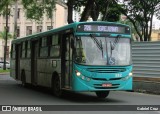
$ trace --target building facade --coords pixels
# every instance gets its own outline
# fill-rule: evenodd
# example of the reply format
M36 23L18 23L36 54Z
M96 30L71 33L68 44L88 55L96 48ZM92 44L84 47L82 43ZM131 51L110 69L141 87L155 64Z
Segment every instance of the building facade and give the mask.
M151 39L151 41L160 41L160 30L152 30Z
M53 16L52 21L51 20L45 13L41 22L37 23L37 22L32 20L28 20L25 15L25 13L23 9L23 6L19 3L18 2L17 19L17 36L18 38L23 37L28 35L33 34L40 32L43 32L49 30L53 28L56 28L67 24L67 6L62 2L57 1L56 3L56 7L54 11L53 12ZM15 7L14 5L9 8L11 15L10 17L9 15L8 26L9 33L14 34L14 11ZM1 15L0 18L0 31L4 31L4 29L6 25L6 21L5 17ZM3 59L4 47L4 39L3 41L0 37L0 59ZM11 40L9 40L8 42L9 50L10 48ZM7 54L7 56L9 60L9 56ZM52 22L52 28L51 26L51 22Z

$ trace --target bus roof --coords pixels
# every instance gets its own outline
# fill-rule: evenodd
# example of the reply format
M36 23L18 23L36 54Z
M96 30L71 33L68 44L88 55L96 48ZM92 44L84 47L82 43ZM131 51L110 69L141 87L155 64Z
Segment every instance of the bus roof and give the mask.
M121 23L110 22L98 21L94 21L92 22L77 22L63 26L55 29L53 29L43 32L38 33L23 37L16 39L13 40L12 43L18 43L22 41L28 41L26 40L36 39L38 37L42 37L46 35L46 34L50 34L58 32L69 29L73 28L74 31L76 31L76 29L77 25L82 24L88 24L86 23L91 24L113 24L126 26L130 27L129 26Z

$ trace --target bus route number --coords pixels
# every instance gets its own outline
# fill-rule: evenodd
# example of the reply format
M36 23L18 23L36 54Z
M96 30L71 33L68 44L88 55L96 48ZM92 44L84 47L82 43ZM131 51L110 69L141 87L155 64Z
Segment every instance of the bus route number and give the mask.
M84 25L84 31L91 31L92 30L91 25Z

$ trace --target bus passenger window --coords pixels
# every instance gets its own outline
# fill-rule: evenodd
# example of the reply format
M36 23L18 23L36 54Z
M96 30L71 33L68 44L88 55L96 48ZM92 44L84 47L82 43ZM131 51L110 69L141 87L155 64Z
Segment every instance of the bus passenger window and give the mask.
M24 58L25 58L26 52L25 45L26 47L25 42L23 42L22 45L22 51L21 55L22 53L21 57Z
M48 50L47 41L47 37L43 37L41 41L40 53L40 57L47 57L48 55Z
M27 57L28 59L31 55L30 42L31 41L28 41L27 46Z
M58 35L53 35L52 38L52 44L50 48L50 56L53 57L59 57L60 53L60 45Z

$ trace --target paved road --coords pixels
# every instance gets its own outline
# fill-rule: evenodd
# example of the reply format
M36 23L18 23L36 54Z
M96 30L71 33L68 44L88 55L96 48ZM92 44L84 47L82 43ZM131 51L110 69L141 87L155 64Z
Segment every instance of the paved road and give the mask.
M89 104L94 105L160 105L160 95L153 95L138 93L133 92L115 91L111 92L107 99L98 99L94 93L87 92L85 93L67 93L64 98L58 98L52 95L50 91L49 91L44 88L37 88L29 87L25 88L23 87L14 80L7 75L0 75L0 105L91 105ZM137 112L137 114L142 114L146 113L150 114L152 112ZM160 112L154 112L152 113L159 114L160 114ZM69 114L71 114L72 113L66 112L64 113ZM103 113L107 114L105 112L101 112L99 113ZM136 112L129 112L134 114ZM114 113L116 114L116 112L111 112ZM89 113L90 112L86 113L89 114ZM49 113L48 111L47 114Z

